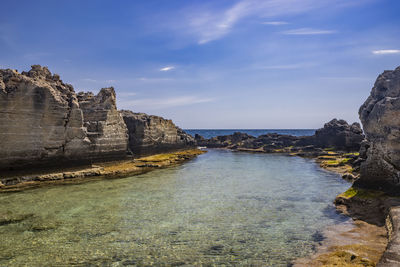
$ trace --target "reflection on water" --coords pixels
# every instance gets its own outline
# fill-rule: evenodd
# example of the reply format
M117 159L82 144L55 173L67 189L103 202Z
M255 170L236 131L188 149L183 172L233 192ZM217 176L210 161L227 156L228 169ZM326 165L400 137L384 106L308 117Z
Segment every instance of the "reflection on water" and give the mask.
M155 171L142 175L121 179L96 181L83 184L42 188L16 193L0 194L0 215L3 219L0 224L0 265L4 266L85 265L123 266L128 265L190 265L225 264L275 266L287 266L294 258L306 256L321 239L320 231L325 227L342 219L335 213L332 203L335 196L349 186L337 175L323 171L313 162L304 158L275 155L241 153L218 150L211 150L196 159L177 167Z

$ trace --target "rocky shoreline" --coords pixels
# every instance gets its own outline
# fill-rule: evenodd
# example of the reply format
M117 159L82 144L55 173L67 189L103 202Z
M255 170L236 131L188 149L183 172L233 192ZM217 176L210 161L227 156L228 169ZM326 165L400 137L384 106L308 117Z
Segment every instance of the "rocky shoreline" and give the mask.
M324 232L320 244L316 249L314 254L309 257L295 260L292 265L299 267L317 266L396 266L400 264L398 235L400 214L400 198L388 196L385 192L373 190L350 187L347 191L337 196L334 203L338 212L349 217L351 221L328 227ZM289 148L285 148L270 152L259 149L248 149L221 147L216 149L228 149L234 151L254 153L275 153L290 156L300 156L314 159L323 169L340 174L342 178L353 183L360 177L360 152L337 151L333 148L311 150L292 153Z
M9 172L6 178L2 178L2 182L0 185L0 193L19 191L31 188L53 184L58 184L80 183L99 179L125 177L142 174L156 169L170 167L182 163L206 152L207 151L196 149L192 149L169 153L157 154L151 156L127 159L117 161L105 162L84 166L69 168L63 168L55 170L47 169L24 172Z
M315 257L304 266L321 266L325 265L356 266L400 266L400 172L400 123L399 119L400 109L400 66L392 71L385 71L377 79L368 98L359 110L360 119L363 125L365 136L357 123L349 125L344 121L334 119L316 132L314 136L298 137L285 135L269 134L256 137L241 133L205 139L200 136L195 136L196 141L201 145L249 152L278 153L316 158L322 167L342 174L343 178L348 179L353 182L353 186L348 190L336 198L335 203L339 210L348 215L355 220L355 225L363 223L379 227L372 231L379 233L379 228L386 227L388 245L375 252L375 259L366 259L357 254L367 253L370 247L366 246L361 250L358 243L358 251L347 246L331 246L328 253L323 254L317 253ZM367 236L370 227L359 227L357 231L363 236Z

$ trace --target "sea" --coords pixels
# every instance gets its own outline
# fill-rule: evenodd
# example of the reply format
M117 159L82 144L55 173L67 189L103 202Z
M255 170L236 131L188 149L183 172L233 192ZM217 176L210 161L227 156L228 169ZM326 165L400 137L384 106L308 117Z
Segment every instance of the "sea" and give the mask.
M301 136L309 136L314 135L316 129L185 129L184 131L193 136L197 133L207 139L217 136L230 135L236 132L246 133L253 136L257 137L264 134L275 133L284 135Z
M0 194L0 219L5 218L0 225L0 266L277 266L288 267L294 260L311 255L323 238L323 230L349 219L337 213L333 203L335 196L347 189L351 185L337 174L323 170L316 162L311 159L274 154L236 152L208 148L208 152L180 165L153 171L140 175L117 179L104 179L78 184L47 186L19 192ZM209 136L230 132L225 130L215 131ZM267 133L265 129L257 134Z

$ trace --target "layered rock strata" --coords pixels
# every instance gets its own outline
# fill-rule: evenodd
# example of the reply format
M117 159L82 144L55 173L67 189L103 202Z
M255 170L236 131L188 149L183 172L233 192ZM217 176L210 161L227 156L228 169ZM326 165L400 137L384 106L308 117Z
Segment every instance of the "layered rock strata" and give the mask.
M391 267L400 266L400 207L398 202L397 205L392 205L389 209L388 216L386 220L386 224L388 231L389 239L389 243L380 261L377 266L380 267Z
M79 102L72 85L63 83L58 74L52 75L48 68L34 65L30 71L19 73L12 69L0 70L0 169L7 169L20 168L27 165L44 165L64 163L79 163L98 159L124 155L128 140L122 118L116 111L115 100L115 92L111 89L104 89L91 101L82 96ZM94 110L96 114L89 115L90 110ZM110 129L117 125L116 129Z
M359 113L367 140L363 145L363 155L365 160L361 165L361 178L357 181L356 186L373 188L396 194L400 194L400 67L392 71L384 71L377 79L372 90L370 95L365 102L360 108Z
M121 113L129 132L129 148L134 155L147 155L166 152L195 147L196 143L193 137L187 134L170 120L157 116L148 115L143 113L133 113L132 111L122 110Z
M116 107L116 96L114 87L100 89L102 90L96 95L90 92L86 93L80 92L78 95L78 101L83 114L84 126L87 130L87 136L91 143L90 156L92 158L100 160L105 160L108 158L122 158L126 155L128 142L128 131L123 119Z

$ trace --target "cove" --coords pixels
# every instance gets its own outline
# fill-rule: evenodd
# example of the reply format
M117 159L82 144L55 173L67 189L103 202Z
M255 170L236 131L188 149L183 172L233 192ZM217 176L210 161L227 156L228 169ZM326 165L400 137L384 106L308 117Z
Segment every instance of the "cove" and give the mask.
M225 264L275 266L289 266L294 259L311 254L322 238L321 233L327 226L343 222L346 218L336 213L332 202L336 195L346 190L350 185L338 175L323 170L313 160L276 154L256 154L210 149L208 153L179 166L154 171L141 175L119 179L94 181L82 184L38 188L15 193L4 193L0 195L0 215L5 218L0 225L0 265L11 266L29 265L33 266L56 265L60 264L85 266L96 265L114 266L137 265L192 265Z

